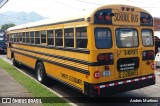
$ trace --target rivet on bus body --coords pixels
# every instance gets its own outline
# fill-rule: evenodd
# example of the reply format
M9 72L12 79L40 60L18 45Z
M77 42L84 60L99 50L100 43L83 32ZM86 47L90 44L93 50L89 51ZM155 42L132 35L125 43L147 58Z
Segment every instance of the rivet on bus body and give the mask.
M151 64L150 61L147 61L146 64L149 65Z

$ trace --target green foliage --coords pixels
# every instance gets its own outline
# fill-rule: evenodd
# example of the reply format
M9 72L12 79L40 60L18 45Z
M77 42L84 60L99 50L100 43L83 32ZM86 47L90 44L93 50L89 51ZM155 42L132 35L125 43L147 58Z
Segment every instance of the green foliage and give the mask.
M6 30L11 27L16 26L15 24L11 23L10 24L6 24L2 25L1 30Z

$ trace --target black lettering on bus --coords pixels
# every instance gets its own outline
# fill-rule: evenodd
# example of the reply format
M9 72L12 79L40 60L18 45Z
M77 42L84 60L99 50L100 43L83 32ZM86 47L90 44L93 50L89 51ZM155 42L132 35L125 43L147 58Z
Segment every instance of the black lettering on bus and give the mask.
M122 50L124 51L124 55L138 55L138 49L132 49L128 50Z
M66 74L61 73L61 77L66 78L64 79L68 79L68 75Z
M116 13L115 11L114 15L115 13L115 19L113 20L117 21L130 22L138 22L138 15L136 14L135 16L135 14L121 13Z
M79 79L76 78L63 73L61 73L61 77L62 77L69 80L69 81L82 85L82 81L83 80Z
M115 12L115 21L120 21L119 17L121 17L118 15L120 14Z
M138 15L131 14L131 22L138 22Z
M135 15L135 22L138 22L138 15Z

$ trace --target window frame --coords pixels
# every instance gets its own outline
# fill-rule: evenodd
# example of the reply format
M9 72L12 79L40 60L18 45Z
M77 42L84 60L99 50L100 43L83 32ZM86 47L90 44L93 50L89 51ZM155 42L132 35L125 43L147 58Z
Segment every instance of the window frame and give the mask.
M75 45L75 28L74 27L70 27L68 28L64 28L64 47L67 48L74 48L75 47L74 43ZM68 29L73 29L73 39L72 37L73 41L73 46L72 47L70 46L66 46L66 41L65 30L67 30ZM69 37L68 39L70 39Z
M145 47L151 47L155 45L154 38L154 34L152 29L148 28L143 28L141 29L141 33L142 45ZM153 45L145 46L143 42L142 30L150 30L152 34L152 37Z
M47 34L47 46L55 47L55 30L53 29L48 29L46 30ZM53 45L49 45L49 37L50 39L53 38ZM51 37L48 36L48 32L51 31L53 32L53 36Z
M98 49L109 49L113 47L112 32L111 29L107 27L95 27L94 30L94 35L95 43L95 47ZM111 36L110 34L111 38L111 47L107 48L108 47L104 48L98 48L97 45L96 37L95 32L96 29L108 29L106 30L110 31Z
M35 43L35 32L33 31L28 32L30 33L30 44L34 45ZM33 33L33 37L31 37L31 33ZM34 42L32 44L32 38Z
M36 31L35 32L35 45L39 45L41 44L41 38L40 31L38 30ZM37 44L36 39L39 38L39 43ZM39 35L38 33L39 36L37 38L36 34L38 31Z
M116 28L115 33L116 42L116 46L119 48L134 48L139 47L140 43L139 45L139 36L138 29L134 28ZM125 47L119 47L117 44L117 36L116 31L119 29L126 29L135 30L137 33L137 39L138 43L137 41L138 45L137 46Z
M47 30L41 30L40 33L40 39L41 41L40 40L41 45L47 45ZM42 32L45 32L45 37L42 37ZM42 38L45 38L45 43L41 42L43 41Z
M75 40L76 46L75 44L76 49L87 49L88 47L88 35L87 26L79 26L75 27ZM86 35L87 43L86 48L83 48L77 47L77 37L78 39L77 34L77 28L86 28L86 32L87 36ZM80 39L86 39L84 38L86 37L82 38Z
M26 44L30 44L30 32L27 32L25 33L26 37ZM29 38L29 43L28 41ZM28 33L28 37L27 35ZM27 40L27 38L28 38L28 39Z
M63 28L57 28L59 29L55 29L55 47L61 47L63 47L64 43L63 44L64 39L63 39L64 38L63 34L64 36L63 32ZM60 46L59 45L57 46L56 42L57 42L58 39L57 40L56 32L57 30L61 30L62 32L62 36L58 38L61 38L62 38L62 43L62 45Z
M19 35L19 43L23 43L22 34L22 32L20 32Z
M16 34L16 42L19 43L20 43L20 39L19 35L21 34L17 33Z
M26 32L22 32L22 43L24 43L25 45L26 41ZM25 39L25 40L24 41L24 39Z

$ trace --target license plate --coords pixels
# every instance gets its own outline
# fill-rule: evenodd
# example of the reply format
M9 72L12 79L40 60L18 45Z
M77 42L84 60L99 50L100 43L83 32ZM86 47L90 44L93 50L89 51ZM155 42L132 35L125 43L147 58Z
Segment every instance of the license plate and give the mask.
M138 71L136 70L130 70L126 71L123 71L119 72L119 78L124 78L138 75Z

